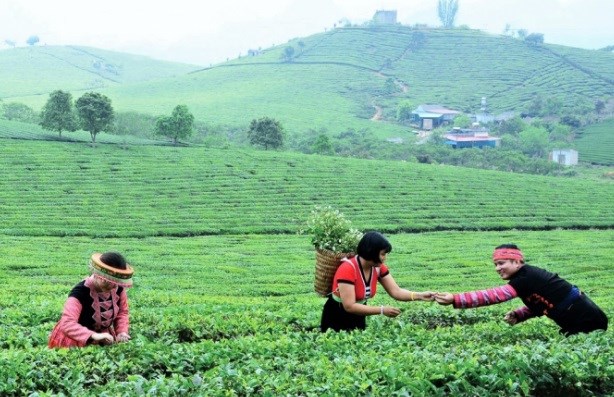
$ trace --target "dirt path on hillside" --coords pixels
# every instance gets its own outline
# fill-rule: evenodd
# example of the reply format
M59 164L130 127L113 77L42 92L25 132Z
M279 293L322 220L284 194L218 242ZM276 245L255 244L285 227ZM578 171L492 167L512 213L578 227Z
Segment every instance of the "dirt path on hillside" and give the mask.
M403 81L399 80L395 80L395 82L394 83L400 88L403 93L407 93L409 89L408 87Z
M375 104L374 100L371 105L375 110L375 114L371 117L370 121L380 121L383 115L383 111L381 107ZM408 85L404 82L398 79L394 78L394 84L400 89L402 93L406 94L409 90ZM376 75L381 78L385 78L389 77L379 72L375 72Z
M372 105L375 109L375 113L370 120L373 121L377 121L381 120L383 111L382 112L382 108L374 103L372 103Z

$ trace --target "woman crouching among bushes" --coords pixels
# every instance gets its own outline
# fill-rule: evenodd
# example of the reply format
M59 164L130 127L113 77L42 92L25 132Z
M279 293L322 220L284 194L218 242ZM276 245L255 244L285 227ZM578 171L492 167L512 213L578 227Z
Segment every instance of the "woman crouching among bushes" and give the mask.
M56 348L82 347L91 344L106 345L129 340L129 314L126 288L131 287L133 270L121 254L114 252L108 252L103 254L97 253L93 254L89 263L89 267L92 274L74 287L65 303L61 318L49 336L48 348Z
M377 232L368 232L362 238L358 244L356 251L357 255L343 260L336 272L333 280L332 291L324 306L321 321L321 332L331 329L335 331L360 329L364 330L366 326L366 316L375 315L384 315L388 317L397 317L401 312L399 308L388 306L367 306L367 301L375 296L378 281L392 298L401 301L432 301L434 297L434 292L414 292L400 288L390 273L388 267L384 264L387 254L391 252L392 247L388 240L381 234Z

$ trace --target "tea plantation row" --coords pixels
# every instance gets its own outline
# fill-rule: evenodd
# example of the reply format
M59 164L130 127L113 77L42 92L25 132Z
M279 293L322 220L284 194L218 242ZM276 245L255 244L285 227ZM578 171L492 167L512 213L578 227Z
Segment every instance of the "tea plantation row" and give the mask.
M614 195L614 184L596 180L555 178L386 161L375 161L247 150L220 150L195 147L181 148L146 146L123 147L106 145L94 147L80 143L3 140L3 154L0 158L0 234L30 236L72 236L110 237L185 236L217 234L268 233L295 233L301 226L310 210L317 204L328 204L340 209L359 227L394 232L449 230L499 230L514 229L537 230L560 228L611 228L614 224L611 199Z
M380 291L372 304L397 304L404 312L397 318L370 317L367 332L319 334L318 327L323 300L313 293L314 253L306 235L253 235L170 238L112 238L3 236L0 251L0 335L0 395L163 396L236 396L256 395L321 396L331 395L495 396L604 396L614 394L614 374L612 330L567 338L560 336L555 325L545 318L510 327L501 320L505 312L522 304L519 300L492 307L461 311L425 302L396 303ZM460 291L502 285L489 257L495 245L511 241L520 244L529 262L555 271L584 289L612 318L614 302L610 293L614 234L613 230L552 231L450 232L389 235L394 248L387 261L398 284L414 290ZM46 349L46 338L58 317L69 289L87 274L87 258L92 251L109 249L123 252L136 269L135 285L130 292L132 342L107 348L93 347L68 351Z

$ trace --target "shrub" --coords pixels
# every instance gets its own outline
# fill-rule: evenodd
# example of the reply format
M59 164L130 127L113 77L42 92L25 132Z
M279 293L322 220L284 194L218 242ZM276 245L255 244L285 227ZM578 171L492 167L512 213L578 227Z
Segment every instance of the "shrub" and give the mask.
M352 227L351 221L346 218L339 210L335 210L330 206L316 206L311 212L310 216L307 221L305 228L300 231L301 234L311 234L311 243L318 249L326 249L335 252L353 252L363 234L357 229Z

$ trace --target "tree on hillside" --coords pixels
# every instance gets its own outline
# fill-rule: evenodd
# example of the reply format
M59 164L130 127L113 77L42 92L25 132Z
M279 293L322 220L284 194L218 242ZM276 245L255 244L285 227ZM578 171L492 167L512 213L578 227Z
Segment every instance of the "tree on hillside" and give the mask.
M543 110L544 106L544 100L541 94L538 93L533 96L532 100L528 104L526 112L528 116L533 117L537 117L541 115L542 115Z
M286 61L286 62L290 62L293 58L295 53L295 50L293 46L287 46L284 50L283 54L282 55L282 59Z
M399 91L399 87L396 83L394 78L390 77L388 77L385 82L384 85L384 92L389 95L395 93Z
M313 144L312 149L314 153L325 155L334 155L334 149L331 141L328 135L324 133L320 133Z
M114 117L114 112L111 104L111 100L106 96L102 94L94 92L89 92L82 95L76 102L76 107L81 127L84 131L89 131L92 139L92 143L95 143L96 135L100 132L104 131L108 132L112 130Z
M578 116L574 115L565 115L561 117L560 122L562 124L569 126L573 128L578 128L582 126L582 122Z
M525 42L530 45L538 45L543 44L544 40L544 34L540 33L532 33L528 35L524 38Z
M573 141L573 132L570 126L564 124L556 123L548 127L549 133L549 141L554 142L569 143Z
M58 132L60 138L62 131L76 131L77 127L77 123L73 107L72 95L59 89L50 93L48 100L42 109L40 125L44 129Z
M595 103L595 111L598 117L600 117L604 111L606 107L606 102L603 100L602 99L598 99Z
M549 140L549 135L548 130L542 127L530 126L520 132L519 137L523 152L529 156L536 157L544 157L547 151Z
M458 11L458 0L438 0L438 16L444 28L452 28L454 25L455 18Z
M252 145L261 146L268 150L268 148L279 148L283 146L285 135L284 129L280 122L272 118L266 117L258 119L252 119L248 132L248 137Z
M173 143L176 145L180 139L184 139L189 137L193 134L194 117L191 113L186 105L177 105L170 116L162 116L157 119L154 131L155 134L165 136L173 139Z
M150 137L155 130L156 118L157 117L147 114L132 111L130 112L126 112L116 113L114 119L114 133L121 135L128 135Z
M527 37L528 33L528 30L526 29L518 29L517 32L516 32L519 39L523 40Z
M27 44L31 46L32 46L39 42L40 40L38 36L36 35L31 35L26 41Z
M411 101L407 100L402 100L399 104L397 108L397 120L400 122L406 122L411 120L412 116L412 112L414 108L414 106Z
M467 115L465 114L461 114L454 118L454 119L453 123L454 127L467 128L471 126L472 122L471 118Z
M18 121L26 123L37 123L38 116L34 110L28 106L24 104L16 102L10 102L8 103L0 104L0 117L5 119L10 120Z
M500 134L504 134L517 135L526 127L526 123L518 116L516 116L507 120L503 120L496 129Z
M16 44L17 43L13 40L7 39L3 42L5 42L5 44L13 48L15 48Z

